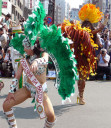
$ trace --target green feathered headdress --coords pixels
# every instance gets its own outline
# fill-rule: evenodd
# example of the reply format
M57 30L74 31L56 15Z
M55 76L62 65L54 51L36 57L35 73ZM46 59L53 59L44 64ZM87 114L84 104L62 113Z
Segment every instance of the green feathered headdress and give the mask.
M34 10L33 11L31 15L29 15L27 20L25 24L24 25L25 30L25 34L28 38L29 36L30 43L31 41L31 46L33 46L37 38L38 33L43 27L44 23L44 19L46 15L45 16L45 11L42 4L40 3L42 2L37 1L35 4Z
M23 55L24 53L24 48L22 44L22 42L25 38L27 36L20 34L16 33L14 38L11 40L10 45L12 47L18 51L19 51L19 53Z

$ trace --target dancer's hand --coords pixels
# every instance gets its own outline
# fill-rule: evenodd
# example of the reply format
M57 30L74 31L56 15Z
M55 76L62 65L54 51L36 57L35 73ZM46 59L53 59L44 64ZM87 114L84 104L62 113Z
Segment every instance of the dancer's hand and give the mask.
M15 98L14 93L9 93L5 101L6 103L6 101L10 102L11 100L15 100Z
M30 69L32 72L36 72L38 68L38 66L37 61L33 61L33 62L30 67Z
M1 90L4 86L4 83L0 81L0 92Z

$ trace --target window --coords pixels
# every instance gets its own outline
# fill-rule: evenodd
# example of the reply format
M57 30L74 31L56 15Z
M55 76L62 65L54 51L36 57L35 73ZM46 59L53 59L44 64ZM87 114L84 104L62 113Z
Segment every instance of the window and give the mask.
M17 10L16 12L16 17L17 15Z
M14 14L14 21L16 21L16 16Z
M18 20L20 16L18 12Z
M12 7L12 13L15 14L15 9L16 8Z
M20 3L20 9L21 7L21 1Z
M20 2L19 1L19 0L18 1L18 7Z

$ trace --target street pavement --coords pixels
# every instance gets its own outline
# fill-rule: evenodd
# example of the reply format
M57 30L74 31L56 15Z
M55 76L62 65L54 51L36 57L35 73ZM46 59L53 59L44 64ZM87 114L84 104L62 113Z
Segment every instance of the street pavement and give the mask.
M61 101L62 101L60 96L58 94L57 90L54 86L54 80L49 80L47 81L48 87L48 94L51 100L54 107L56 118L57 116L57 121L55 127L53 128L111 128L111 81L87 81L86 84L85 92L84 96L86 103L85 105L79 105L76 103L77 91L77 82L75 85L75 94L71 99L72 102L70 103L67 101L65 105L62 105ZM21 104L14 107L14 111L17 122L18 128L43 128L44 123L44 119L41 120L40 121L38 113L33 111L34 104L30 103L32 99L28 99L28 100ZM11 85L11 79L2 78L3 82L4 80L5 86L1 92L0 97L0 128L9 128L5 119L4 118L2 110L2 104L8 93L10 83Z

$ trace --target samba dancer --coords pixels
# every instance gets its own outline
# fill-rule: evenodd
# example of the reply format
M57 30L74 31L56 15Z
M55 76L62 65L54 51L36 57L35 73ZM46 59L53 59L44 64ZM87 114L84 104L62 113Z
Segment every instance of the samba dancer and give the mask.
M95 5L89 3L89 4L84 5L80 10L79 13L79 18L81 19L82 23L81 25L78 21L77 23L69 22L68 20L64 21L61 25L62 32L65 38L66 36L74 42L70 45L74 52L75 58L77 61L77 67L79 75L78 85L78 89L79 93L77 97L77 103L78 103L82 105L86 104L85 103L84 98L83 96L86 82L86 80L92 72L92 74L95 74L96 70L96 63L95 48L97 48L100 44L99 40L97 36L97 33L101 31L104 27L107 22L108 18L106 16L104 23L100 25L101 26L97 29L94 28L92 23L96 23L102 19L103 15L102 11L101 13L99 9L100 8L96 8Z
M27 70L26 76L30 75L29 71L31 72L32 71L37 80L39 81L42 86L43 90L43 107L39 105L38 108L37 107L39 113L42 114L44 110L47 117L44 126L44 128L52 128L52 127L55 123L55 116L51 101L50 100L47 94L46 74L46 67L48 59L48 54L44 52L42 52L42 56L40 59L41 50L38 44L37 43L34 45L34 49L32 49L30 43L26 37L23 42L24 50L27 54L30 57L27 57L26 62L28 65L30 69L28 72ZM21 63L17 71L16 76L12 81L12 84L11 84L9 93L3 105L4 113L6 117L11 128L17 128L17 126L13 111L12 107L19 104L23 102L27 99L32 97L38 100L40 100L36 97L38 94L38 90L34 86L34 82L28 77L27 77L27 81L25 81L24 86L25 87L18 90L17 91L18 87L18 80L19 80L22 73L24 69L23 65L25 64L23 63L22 62L23 60L21 59ZM41 115L41 119L42 118L46 117L43 115L45 114ZM35 61L33 60L36 59Z

